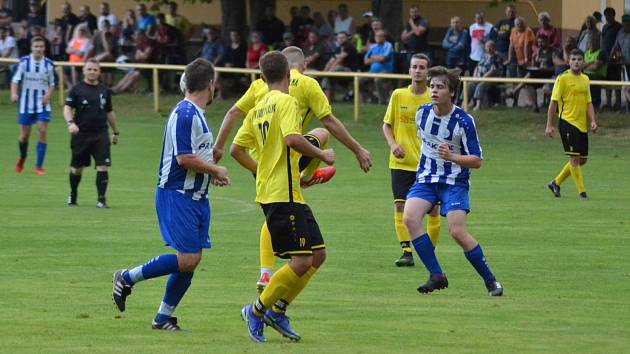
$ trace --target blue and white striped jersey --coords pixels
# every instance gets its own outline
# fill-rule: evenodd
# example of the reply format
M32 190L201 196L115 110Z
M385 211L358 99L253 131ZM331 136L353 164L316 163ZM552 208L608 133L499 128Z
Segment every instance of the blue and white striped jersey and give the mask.
M474 155L483 158L474 121L472 117L458 106L454 106L452 111L444 117L436 116L431 104L421 105L416 114L416 122L418 129L418 135L422 141L420 158L416 175L418 183L443 183L451 185L469 185L469 169L452 162L441 159L438 153L438 146L446 143L451 151L463 155Z
M20 84L19 105L19 114L30 113L35 113L50 112L51 108L50 101L45 107L42 103L42 98L51 86L55 86L55 80L54 65L52 61L45 57L39 60L35 60L32 55L28 55L21 58L12 80L15 84Z
M211 175L184 169L177 163L176 156L180 155L193 154L207 162L213 162L212 148L213 144L213 136L206 122L204 115L204 110L185 98L177 104L171 113L164 132L161 160L159 169L158 188L173 189L186 194L190 194L193 200L206 199Z

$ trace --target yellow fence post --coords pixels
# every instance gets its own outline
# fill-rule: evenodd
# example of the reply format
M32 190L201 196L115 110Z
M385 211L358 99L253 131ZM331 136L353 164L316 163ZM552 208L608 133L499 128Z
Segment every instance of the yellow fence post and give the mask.
M467 112L468 110L468 88L466 79L462 77L463 93L462 91L463 97L462 106L463 110Z
M58 76L58 81L59 99L59 103L60 107L63 107L65 103L65 86L64 67L62 66L57 66Z
M360 100L359 94L360 96L359 87L359 80L358 76L354 76L354 121L357 122L359 121L359 98Z
M159 73L158 68L155 67L151 70L153 70L153 88L154 106L154 110L155 112L159 112L159 107L160 103L159 98Z

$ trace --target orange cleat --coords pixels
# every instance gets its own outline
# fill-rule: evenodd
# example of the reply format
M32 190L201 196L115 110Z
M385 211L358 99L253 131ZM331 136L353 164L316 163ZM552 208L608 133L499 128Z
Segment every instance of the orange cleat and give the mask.
M46 174L45 170L41 167L36 167L35 170L35 174L40 175L46 175Z
M270 274L266 272L263 272L257 282L257 289L260 295L260 293L262 293L268 284L270 279Z
M25 158L18 158L18 159L15 166L15 170L17 173L21 173L23 171L25 160Z
M325 167L316 169L310 179L306 181L302 180L301 185L302 188L306 188L311 186L315 184L322 184L327 182L332 179L336 172L336 168L333 166L329 166Z

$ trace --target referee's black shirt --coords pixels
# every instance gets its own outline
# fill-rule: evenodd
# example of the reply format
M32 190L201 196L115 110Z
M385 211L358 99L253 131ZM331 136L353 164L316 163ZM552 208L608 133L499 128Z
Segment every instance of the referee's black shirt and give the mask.
M73 86L66 99L65 105L69 106L75 109L74 120L81 133L93 133L107 131L108 127L107 114L112 111L111 91L104 84L90 85L82 81Z

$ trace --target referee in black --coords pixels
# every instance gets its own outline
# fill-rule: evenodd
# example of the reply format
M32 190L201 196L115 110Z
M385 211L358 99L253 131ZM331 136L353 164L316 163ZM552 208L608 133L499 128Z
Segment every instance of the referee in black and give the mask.
M111 143L116 144L118 140L119 132L117 128L116 117L112 109L111 91L104 85L99 82L101 71L99 62L95 59L88 59L83 68L84 79L71 89L66 100L64 108L64 117L68 126L68 130L71 135L71 148L72 154L69 178L71 191L68 200L68 206L77 206L77 189L81 179L82 172L84 167L90 166L91 158L94 158L97 172L96 179L96 184L98 196L97 208L107 208L105 195L108 183L108 168L111 164L110 151L110 140L108 125L112 130Z

